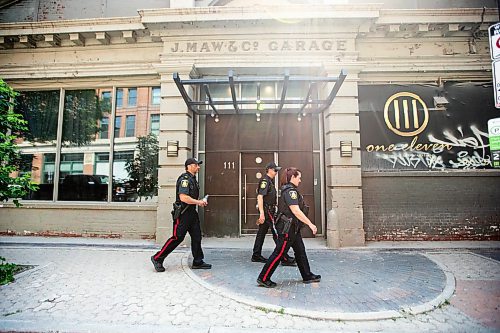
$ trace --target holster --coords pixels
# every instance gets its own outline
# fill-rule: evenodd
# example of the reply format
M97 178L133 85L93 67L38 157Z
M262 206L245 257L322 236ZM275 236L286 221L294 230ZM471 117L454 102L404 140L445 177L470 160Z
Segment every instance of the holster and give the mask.
M287 234L289 233L293 223L293 219L288 217L284 214L281 213L277 215L276 224L276 228L279 234Z
M183 209L181 203L174 202L173 205L173 209L171 212L172 216L174 221L178 219L187 209L189 206L190 205L185 205L187 206Z

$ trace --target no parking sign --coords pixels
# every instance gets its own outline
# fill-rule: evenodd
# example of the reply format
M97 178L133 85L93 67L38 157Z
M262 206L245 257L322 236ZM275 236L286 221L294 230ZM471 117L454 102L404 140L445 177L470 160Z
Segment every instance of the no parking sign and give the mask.
M500 23L496 23L496 24L490 26L489 29L490 53L492 61L493 60L500 58Z

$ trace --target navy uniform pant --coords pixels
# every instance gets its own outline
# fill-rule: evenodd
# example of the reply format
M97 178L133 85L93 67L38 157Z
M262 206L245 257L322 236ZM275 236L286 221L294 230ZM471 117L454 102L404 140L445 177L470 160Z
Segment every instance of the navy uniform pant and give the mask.
M177 219L173 222L173 235L166 241L161 250L154 255L154 259L158 261L163 262L166 257L184 240L186 233L189 233L191 237L191 249L194 260L193 261L194 266L203 262L204 256L201 246L201 242L202 236L199 218L198 214L195 209L189 208Z
M265 237L269 229L271 229L272 234L275 244L277 244L278 235L276 230L274 224L273 218L270 212L266 208L265 213L265 222L259 225L254 244L253 251L253 257L257 257L262 255L262 249ZM284 261L290 260L290 258L286 252L282 259Z
M278 266L280 261L290 248L293 248L297 264L302 277L304 279L308 278L312 274L310 268L300 230L294 231L290 234L279 234L276 243L276 247L264 266L258 278L264 281L270 280L272 275Z

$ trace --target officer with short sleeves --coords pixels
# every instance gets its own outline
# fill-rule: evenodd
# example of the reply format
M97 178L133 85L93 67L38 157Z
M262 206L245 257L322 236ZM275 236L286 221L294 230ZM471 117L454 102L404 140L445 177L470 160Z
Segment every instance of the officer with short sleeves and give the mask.
M281 167L277 166L274 162L271 162L266 165L266 175L259 180L258 189L257 201L259 213L259 218L257 221L258 229L253 249L253 254L251 258L251 262L261 262L265 263L268 260L262 256L262 248L268 229L271 229L274 241L277 241L277 235L274 224L274 219L276 212L276 205L277 195L274 180ZM282 265L287 266L296 266L295 259L287 254L281 258Z
M300 229L304 224L308 226L315 235L317 231L317 227L312 223L304 212L307 210L302 195L298 192L298 187L301 181L301 171L295 168L286 168L282 176L281 185L281 194L278 204L278 214L275 223L278 234L278 239L276 243L276 247L264 266L257 280L258 285L263 287L272 288L278 285L270 279L278 265L280 260L283 256L292 247L294 251L298 267L304 283L320 282L322 276L311 273L309 264L301 234Z
M199 194L199 186L195 176L200 171L200 166L203 162L193 158L188 158L185 162L186 172L181 175L177 180L176 185L176 201L172 212L174 219L173 224L173 235L166 241L161 250L150 258L157 272L164 272L163 261L184 239L187 232L189 232L191 239L191 249L193 257L192 269L210 269L211 265L203 261L204 255L201 246L202 235L199 217L195 206L205 207L208 203L204 200L198 200Z

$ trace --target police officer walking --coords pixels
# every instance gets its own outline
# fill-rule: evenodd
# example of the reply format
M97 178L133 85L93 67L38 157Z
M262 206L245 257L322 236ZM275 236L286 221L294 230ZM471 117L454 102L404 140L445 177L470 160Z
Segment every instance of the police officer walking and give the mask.
M273 162L271 162L266 165L266 175L262 177L259 183L258 188L257 202L260 215L257 221L258 229L253 249L253 254L251 258L251 262L261 262L265 263L268 260L262 256L262 249L266 234L269 228L271 229L274 241L277 242L278 235L277 235L274 224L274 220L276 209L276 201L277 195L274 182L274 179L281 168ZM282 265L287 266L295 266L296 264L295 259L286 254L281 258Z
M302 196L298 191L298 187L301 181L301 171L295 168L286 168L282 175L281 186L281 194L278 204L278 215L275 223L278 234L278 239L276 243L276 247L264 266L256 282L261 286L269 288L274 288L277 284L270 279L276 269L282 256L292 247L294 251L298 267L304 283L319 282L322 277L311 272L300 230L301 226L305 224L316 234L317 228L309 219L304 212L307 209Z
M189 232L191 239L191 249L193 257L192 269L210 269L211 265L203 261L204 257L201 245L202 236L199 218L198 214L196 210L196 206L204 207L208 205L206 200L198 200L199 194L199 186L196 177L202 163L194 158L188 158L185 162L185 166L186 172L181 175L177 180L176 185L176 200L172 213L174 220L173 231L173 235L166 241L161 250L150 258L157 272L164 272L163 261L184 239L187 232Z

